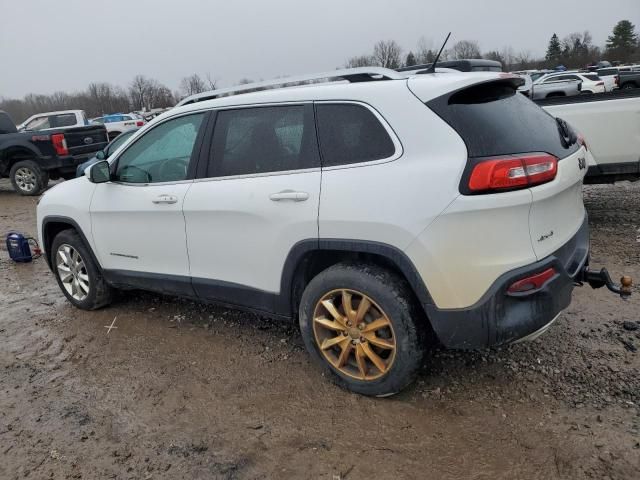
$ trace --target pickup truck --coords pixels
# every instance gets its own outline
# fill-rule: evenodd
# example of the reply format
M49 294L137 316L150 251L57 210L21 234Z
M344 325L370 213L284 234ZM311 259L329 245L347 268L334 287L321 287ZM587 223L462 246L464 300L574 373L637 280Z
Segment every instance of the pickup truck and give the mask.
M618 83L619 83L619 88L624 89L629 89L640 88L640 71L620 71Z
M568 97L558 97L536 101L536 103L552 115L566 121L585 137L587 146L591 150L594 161L589 164L585 183L611 183L624 180L636 181L640 179L640 89L626 89L595 95Z
M31 116L22 123L16 126L18 131L39 131L55 129L65 129L89 125L86 114L83 110L66 110L64 111L59 111L42 113Z
M19 132L8 113L0 111L0 178L7 177L11 180L14 190L22 195L37 195L45 189L50 179L70 179L75 177L76 167L90 158L107 145L107 133L104 125L92 125L58 128L49 128L33 131L25 129L29 123L23 127L23 131Z

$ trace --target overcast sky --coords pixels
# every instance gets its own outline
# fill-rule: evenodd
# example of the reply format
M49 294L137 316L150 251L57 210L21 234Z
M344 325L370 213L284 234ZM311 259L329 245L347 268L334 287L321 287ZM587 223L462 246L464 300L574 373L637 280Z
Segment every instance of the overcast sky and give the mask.
M235 84L240 78L267 79L277 76L331 70L342 65L348 57L370 52L378 39L396 39L407 53L423 36L436 47L450 29L453 33L450 44L462 39L477 40L483 52L511 45L515 52L526 50L537 56L543 56L550 35L555 32L562 38L571 32L589 30L596 45L603 45L616 22L625 18L640 26L640 0L618 0L570 2L555 0L515 1L337 0L245 0L241 1L193 0L0 0L0 97L20 97L27 93L50 93L61 90L71 91L84 89L90 82L108 82L125 87L139 73L155 78L173 90L177 89L181 78L193 73L211 73L224 86Z

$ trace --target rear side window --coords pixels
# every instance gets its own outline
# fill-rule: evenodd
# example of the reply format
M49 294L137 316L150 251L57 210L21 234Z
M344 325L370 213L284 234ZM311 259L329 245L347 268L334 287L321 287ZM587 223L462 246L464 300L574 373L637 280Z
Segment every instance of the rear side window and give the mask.
M395 147L385 128L370 110L360 105L350 104L316 104L316 114L323 167L344 165L390 158L395 152Z
M294 106L260 107L221 111L217 115L212 147L212 158L209 163L207 176L214 177L264 173L312 168L320 165L315 136L315 130L313 122L313 113L311 105L296 105Z
M512 85L504 82L492 82L478 85L429 101L427 105L456 131L464 141L467 147L469 157L484 157L533 152L546 152L562 159L579 148L577 141L570 145L562 136L557 121L545 111L523 95L518 95Z
M52 126L55 128L58 127L63 127L72 126L76 124L76 114L59 114L61 115L56 115L50 118Z

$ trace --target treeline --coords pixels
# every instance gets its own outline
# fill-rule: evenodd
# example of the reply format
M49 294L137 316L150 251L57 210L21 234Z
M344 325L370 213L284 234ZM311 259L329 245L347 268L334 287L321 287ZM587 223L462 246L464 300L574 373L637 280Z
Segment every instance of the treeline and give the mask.
M605 46L600 47L593 44L592 36L589 31L571 33L560 40L556 32L550 37L545 58L536 58L527 50L516 52L509 46L496 50L482 52L479 43L473 40L460 40L443 51L439 61L459 59L478 59L482 58L501 62L505 70L522 70L538 68L553 68L560 65L570 68L583 68L602 59L620 63L640 62L640 45L634 24L627 20L623 20L617 23L607 41ZM370 53L349 58L345 63L345 67L379 66L389 68L397 68L432 63L440 47L421 38L416 48L407 52L394 40L378 41Z
M91 83L86 90L74 93L58 92L49 95L37 94L28 94L22 99L8 99L0 98L0 110L6 111L16 123L20 123L33 114L51 111L77 109L84 110L90 118L112 113L125 113L133 111L151 110L153 108L165 108L174 106L183 97L215 88L215 82L208 73L204 79L196 73L188 77L184 77L180 83L180 90L172 92L169 88L158 81L141 75L136 75L127 88L112 85L108 83Z
M58 92L50 95L28 94L22 99L0 99L0 109L10 114L14 121L21 122L33 114L49 111L72 109L84 109L90 118L111 113L137 111L171 107L186 96L215 89L217 81L209 74L204 75L194 74L181 79L179 90L172 91L157 80L140 75L136 75L126 89L106 83L91 83L86 90L74 93ZM440 60L484 58L501 62L505 70L522 70L536 68L552 68L562 64L568 68L580 68L603 59L621 63L640 62L640 45L634 24L627 20L622 20L616 24L604 47L594 45L589 31L572 33L561 39L554 33L550 38L545 57L536 59L529 51L515 52L509 45L500 50L482 52L479 43L473 40L460 40L443 51ZM397 68L433 62L440 46L421 38L415 49L406 52L395 40L380 41L375 44L372 52L346 60L345 67L379 66L390 68ZM241 79L239 83L250 83L249 79Z

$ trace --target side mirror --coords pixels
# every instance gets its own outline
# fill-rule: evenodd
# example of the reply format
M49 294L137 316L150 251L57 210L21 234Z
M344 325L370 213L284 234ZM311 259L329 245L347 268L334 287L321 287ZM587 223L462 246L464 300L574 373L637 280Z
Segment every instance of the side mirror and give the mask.
M109 163L105 160L101 160L91 166L89 172L89 180L93 183L105 183L110 181L110 167Z
M101 150L96 153L96 158L99 160L105 160L107 157L104 150Z

